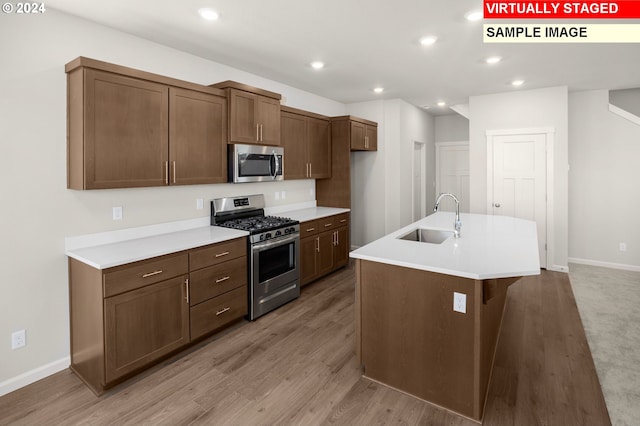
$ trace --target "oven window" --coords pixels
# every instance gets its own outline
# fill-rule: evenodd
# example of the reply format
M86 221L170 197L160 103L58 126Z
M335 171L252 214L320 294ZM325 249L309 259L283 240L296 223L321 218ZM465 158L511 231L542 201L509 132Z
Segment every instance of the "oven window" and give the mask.
M259 281L261 283L293 270L296 268L295 261L295 242L291 242L282 246L278 246L259 252Z

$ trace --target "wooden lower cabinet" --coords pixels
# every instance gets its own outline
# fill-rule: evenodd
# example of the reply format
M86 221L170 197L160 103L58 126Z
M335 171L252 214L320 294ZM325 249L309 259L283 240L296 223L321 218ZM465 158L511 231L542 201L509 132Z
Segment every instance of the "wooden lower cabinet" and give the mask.
M186 301L186 288L187 276L185 275L105 299L105 316L106 382L111 382L189 343L189 307Z
M71 368L97 395L145 368L178 351L198 339L216 332L247 315L247 246L245 237L234 240L102 270L97 269L75 259L69 258L70 317L71 333Z
M349 214L345 213L311 221L301 223L301 246L300 281L303 286L347 264L349 259Z

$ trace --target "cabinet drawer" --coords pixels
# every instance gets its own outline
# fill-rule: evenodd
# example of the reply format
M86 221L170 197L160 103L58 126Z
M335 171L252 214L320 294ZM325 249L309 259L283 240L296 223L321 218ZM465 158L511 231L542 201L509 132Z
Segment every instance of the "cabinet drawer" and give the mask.
M239 287L247 285L247 258L244 256L223 263L195 271L190 273L190 305L194 306L206 300Z
M225 242L216 244L199 249L193 250L189 253L189 262L191 271L214 265L236 258L243 256L246 256L247 248L247 243L244 237Z
M312 221L302 222L300 225L300 238L304 238L308 236L314 235L318 233L318 223L317 219Z
M130 265L115 268L111 271L104 274L104 297L108 297L159 282L188 272L188 257L186 253L180 255L157 258L134 263Z
M339 227L348 225L349 217L349 213L344 213L342 214L335 215L319 219L318 220L318 227L320 232L334 229Z
M190 311L191 341L220 328L246 315L248 311L247 292L247 286L243 286L206 301L192 307Z

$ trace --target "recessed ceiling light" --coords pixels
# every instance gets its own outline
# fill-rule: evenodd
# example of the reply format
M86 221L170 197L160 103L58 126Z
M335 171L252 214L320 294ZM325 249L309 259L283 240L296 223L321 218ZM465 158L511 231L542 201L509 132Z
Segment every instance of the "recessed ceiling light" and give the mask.
M424 46L428 46L432 45L437 41L437 37L433 36L426 36L420 39L420 44Z
M325 64L323 62L319 61L315 61L311 63L311 67L318 70L324 68Z
M440 101L436 104L440 107L442 107L446 106L446 102L442 101Z
M474 11L467 13L465 16L466 19L471 22L475 22L480 20L483 19L483 12L479 11Z
M493 57L489 57L485 60L487 64L495 64L501 61L502 58L499 56L491 56Z
M378 93L378 94L383 92L384 90L384 88L382 87L376 87L372 90L376 93Z
M218 19L219 19L219 15L215 10L208 8L202 8L198 10L199 15L205 20L214 21Z
M524 80L515 80L510 83L514 86L520 86L524 84Z

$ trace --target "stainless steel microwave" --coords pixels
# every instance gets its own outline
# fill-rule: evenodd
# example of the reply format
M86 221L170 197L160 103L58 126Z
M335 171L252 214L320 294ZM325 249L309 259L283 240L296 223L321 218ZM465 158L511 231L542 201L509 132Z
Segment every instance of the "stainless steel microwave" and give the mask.
M228 146L229 157L228 168L228 181L236 183L268 181L278 181L283 180L284 158L284 148L282 147L241 144L233 144Z

